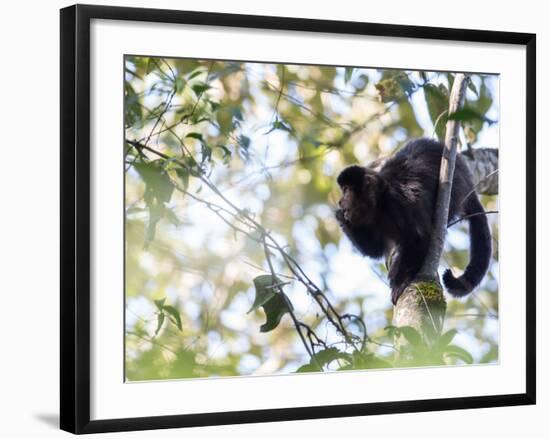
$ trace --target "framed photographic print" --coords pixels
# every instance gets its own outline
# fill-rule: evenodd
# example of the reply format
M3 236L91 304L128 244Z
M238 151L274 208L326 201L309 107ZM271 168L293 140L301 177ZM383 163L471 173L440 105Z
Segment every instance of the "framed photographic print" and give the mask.
M61 429L85 433L531 404L535 404L535 40L532 34L181 11L76 5L61 10Z

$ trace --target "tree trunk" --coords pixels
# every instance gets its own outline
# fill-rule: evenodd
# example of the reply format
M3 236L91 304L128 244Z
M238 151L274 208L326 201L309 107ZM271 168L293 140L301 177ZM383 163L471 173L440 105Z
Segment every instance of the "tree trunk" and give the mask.
M429 343L437 338L442 331L446 309L446 302L441 285L436 281L422 281L411 283L405 290L400 297L394 309L393 320L393 325L397 327L409 326L414 328L422 335L425 342ZM406 342L404 337L400 337L395 341L398 348Z
M448 214L457 150L459 122L451 117L461 108L464 102L468 77L461 73L455 75L449 102L449 119L446 126L446 134L439 175L439 183L433 218L433 228L428 250L421 269L416 280L408 286L398 300L394 308L393 323L396 327L410 326L420 333L425 343L429 344L439 336L443 327L446 308L446 303L442 287L439 281L438 270L448 222ZM395 341L399 347L407 342L402 335Z

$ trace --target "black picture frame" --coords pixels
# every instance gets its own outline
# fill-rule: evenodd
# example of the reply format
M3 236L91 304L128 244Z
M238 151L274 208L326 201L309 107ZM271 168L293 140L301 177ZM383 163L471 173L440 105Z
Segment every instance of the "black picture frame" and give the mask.
M61 9L60 31L61 139L61 248L61 350L60 425L62 429L74 433L90 433L260 422L412 412L536 404L535 271L535 218L536 72L536 38L534 34L336 21L152 9L79 5ZM94 19L170 23L343 34L508 44L526 46L526 125L527 165L526 292L526 358L525 393L470 397L276 409L95 420L90 420L90 238L90 22Z

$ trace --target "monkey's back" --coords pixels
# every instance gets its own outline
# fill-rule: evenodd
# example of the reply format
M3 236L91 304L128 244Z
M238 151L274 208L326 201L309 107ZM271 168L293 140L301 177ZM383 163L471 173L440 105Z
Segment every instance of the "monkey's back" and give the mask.
M379 172L388 183L402 194L403 201L430 210L434 207L437 192L441 159L444 145L436 140L421 138L410 141L400 150L385 162ZM449 218L453 218L460 213L462 201L471 192L473 185L469 170L461 156L457 153L449 211Z

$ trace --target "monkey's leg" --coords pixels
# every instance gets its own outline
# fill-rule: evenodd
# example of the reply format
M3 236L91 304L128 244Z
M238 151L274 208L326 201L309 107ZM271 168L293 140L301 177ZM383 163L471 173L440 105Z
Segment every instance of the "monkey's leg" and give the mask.
M390 284L391 292L391 296L392 302L395 306L399 297L403 291L403 276L401 268L400 270L401 258L399 250L397 250L392 258L390 267L389 268L388 276Z
M392 261L389 273L390 286L392 290L392 303L395 305L400 296L408 285L413 282L421 267L427 252L427 242L419 237L411 237L400 245L396 255Z
M412 274L411 267L407 265L409 263L408 256L401 247L399 248L392 259L388 277L390 282L392 303L395 305L399 297L412 279Z

